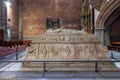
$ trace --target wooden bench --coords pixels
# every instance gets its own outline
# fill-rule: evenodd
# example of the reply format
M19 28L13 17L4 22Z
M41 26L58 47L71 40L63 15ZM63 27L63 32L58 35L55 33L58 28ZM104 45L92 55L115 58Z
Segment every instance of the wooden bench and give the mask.
M116 46L120 46L120 41L113 41L112 40L111 45Z
M31 46L29 45L33 42L30 40L23 40L23 45Z
M112 44L108 46L108 49L111 50L115 50L120 51L120 41L114 41L110 42Z
M4 41L4 43L3 47L7 47L14 48L12 47L16 48L14 47L25 45L30 46L31 42L32 44L31 40L23 40L19 41Z

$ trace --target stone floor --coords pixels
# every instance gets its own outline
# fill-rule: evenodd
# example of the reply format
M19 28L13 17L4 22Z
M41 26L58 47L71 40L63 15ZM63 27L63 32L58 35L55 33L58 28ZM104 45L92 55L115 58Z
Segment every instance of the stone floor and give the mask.
M120 72L98 72L100 73L92 72L47 72L43 78L43 73L39 72L37 72L31 71L33 72L25 71L18 72L14 71L7 71L3 73L0 75L0 80L3 80L1 79L6 80L42 80L40 79L45 80L61 80L59 79L66 80L81 80L79 79L84 80L85 78L85 80L89 79L94 80L99 80L97 79L102 80L109 80L107 79L114 80L120 80Z
M120 60L120 52L118 52L113 50L109 50L109 54L112 60ZM120 62L115 62L115 66L119 68L120 68Z
M96 72L87 70L89 71L49 71L44 74L43 75L42 68L23 68L21 63L10 63L4 64L6 63L1 63L0 66L0 80L120 80L120 69L117 71L104 71ZM21 60L25 58L23 57L25 52L26 51L23 51L19 57L19 61L21 58ZM11 56L10 58L10 56L5 59L7 60L8 58L8 60L12 59L13 61L15 58L15 56ZM119 53L112 51L115 53L114 56L115 58L115 54L118 55ZM117 57L118 59L118 56Z

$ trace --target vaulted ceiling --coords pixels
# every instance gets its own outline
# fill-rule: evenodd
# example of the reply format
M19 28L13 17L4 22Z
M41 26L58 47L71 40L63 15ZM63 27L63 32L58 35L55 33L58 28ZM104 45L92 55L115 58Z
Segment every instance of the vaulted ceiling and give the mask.
M99 11L102 4L103 0L91 0L90 3L93 7Z

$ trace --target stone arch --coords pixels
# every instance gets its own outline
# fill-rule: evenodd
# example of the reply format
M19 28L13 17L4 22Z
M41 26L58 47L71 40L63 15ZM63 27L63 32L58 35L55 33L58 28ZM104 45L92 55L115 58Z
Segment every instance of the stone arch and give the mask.
M95 29L96 34L101 40L104 45L109 45L110 43L110 37L109 39L110 29L109 28L112 22L114 22L114 19L115 21L118 16L119 18L120 12L120 0L110 0L112 1L108 2L107 3L103 9L101 9L100 13L96 22Z
M104 23L107 19L112 13L112 11L113 13L115 9L117 9L120 5L120 0L111 0L111 2L108 2L106 6L102 9L101 10L96 23L96 28L104 28Z

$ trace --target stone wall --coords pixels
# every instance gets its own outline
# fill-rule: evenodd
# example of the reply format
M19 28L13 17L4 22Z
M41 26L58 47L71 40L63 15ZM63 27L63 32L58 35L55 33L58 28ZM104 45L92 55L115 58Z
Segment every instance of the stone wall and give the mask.
M23 0L23 31L24 29L23 33L24 37L34 36L45 32L46 30L46 19L49 18L60 18L60 25L65 28L80 29L80 26L81 22L80 24L81 14L81 0L34 0L36 1L32 0Z
M19 32L18 34L19 30L19 0L8 0L8 3L9 1L11 5L7 6L7 16L8 28L9 32L8 33L9 40L18 40L18 36Z
M5 5L3 0L0 0L0 28L3 29L5 28L7 24L5 23L7 23L6 20L7 15L6 12L6 5Z
M0 0L0 29L3 29L4 33L3 35L5 40L7 39L7 10L6 6L4 2L4 0Z

